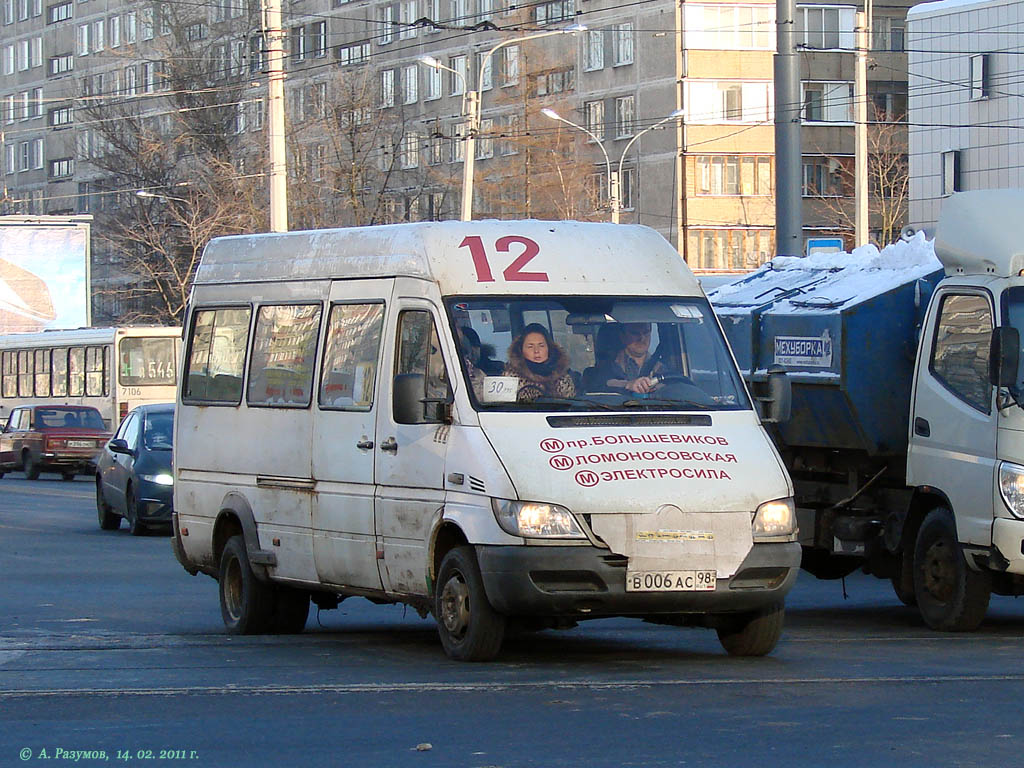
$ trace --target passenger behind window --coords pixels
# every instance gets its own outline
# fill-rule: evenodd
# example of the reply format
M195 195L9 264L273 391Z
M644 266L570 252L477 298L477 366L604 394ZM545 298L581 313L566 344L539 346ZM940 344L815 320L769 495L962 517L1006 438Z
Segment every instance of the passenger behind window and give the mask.
M509 360L504 372L506 376L516 376L519 380L517 402L531 402L542 396L561 398L573 398L577 394L574 379L570 372L568 356L553 340L545 327L536 323L527 326L521 335L514 340L508 351Z

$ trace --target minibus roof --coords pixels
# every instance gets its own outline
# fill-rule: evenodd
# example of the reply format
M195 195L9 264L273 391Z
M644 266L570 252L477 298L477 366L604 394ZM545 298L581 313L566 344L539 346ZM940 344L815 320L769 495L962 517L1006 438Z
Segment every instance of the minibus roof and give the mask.
M700 285L677 252L658 232L643 226L605 223L485 220L430 222L222 237L212 240L206 247L194 281L195 285L254 283L305 280L411 277L437 282L442 295L511 294L701 295Z

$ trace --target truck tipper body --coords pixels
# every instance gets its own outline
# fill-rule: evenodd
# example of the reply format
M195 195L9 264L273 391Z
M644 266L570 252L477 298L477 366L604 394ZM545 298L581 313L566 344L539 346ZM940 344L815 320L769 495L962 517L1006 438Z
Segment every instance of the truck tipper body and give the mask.
M741 369L754 394L777 400L780 380L791 395L790 416L772 425L771 434L793 479L804 569L820 578L840 578L858 569L892 581L897 596L908 605L917 605L926 623L935 629L969 630L982 622L991 594L1024 595L1024 416L1019 359L1019 331L1024 322L1024 243L1004 226L1024 207L1024 190L959 193L946 201L933 247L922 236L883 250L805 259L782 258L709 294Z

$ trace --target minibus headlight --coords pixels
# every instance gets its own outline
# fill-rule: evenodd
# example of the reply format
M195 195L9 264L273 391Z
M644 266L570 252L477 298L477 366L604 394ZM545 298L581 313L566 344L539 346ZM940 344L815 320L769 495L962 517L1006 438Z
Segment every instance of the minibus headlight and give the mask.
M786 498L766 502L759 505L754 516L753 525L753 536L754 540L763 539L771 539L779 537L788 537L796 534L796 520L794 503L792 498Z
M141 479L160 485L169 486L173 485L173 476L166 473L162 473L154 475L140 475Z
M492 507L497 521L502 529L515 536L544 538L586 538L572 514L567 508L553 504L492 499Z
M1000 493L1003 501L1008 509L1015 517L1024 518L1024 467L1003 461L999 467L998 479Z

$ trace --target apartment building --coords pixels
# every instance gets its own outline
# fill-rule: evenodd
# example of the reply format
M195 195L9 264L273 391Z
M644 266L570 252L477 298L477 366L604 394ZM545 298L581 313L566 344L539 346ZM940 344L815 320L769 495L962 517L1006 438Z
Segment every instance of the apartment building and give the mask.
M773 255L775 189L773 56L775 45L775 7L770 1L618 3L609 0L283 0L292 219L302 226L457 217L466 129L463 101L467 89L481 93L481 122L476 144L474 214L482 216L610 217L609 175L620 167L619 198L622 222L638 222L662 231L696 269L751 269ZM95 159L113 151L102 122L121 120L116 104L130 103L159 123L173 118L174 67L189 59L208 69L211 89L230 87L236 103L222 127L239 149L238 173L265 187L266 49L258 8L246 0L156 4L131 0L0 0L0 120L4 211L14 214L103 212L133 193L131 179L112 179ZM855 5L799 5L803 87L804 215L806 234L849 233L850 188L845 179L853 158L852 87ZM903 39L907 0L897 0L875 11L869 95L881 114L898 121L906 107L906 66ZM371 165L379 172L371 184L365 175L327 182L328 174ZM93 268L97 280L132 280L108 263ZM575 24L587 27L575 34L540 35ZM317 218L315 196L335 205ZM682 106L686 117L653 127ZM359 219L355 208L372 203L375 209ZM553 109L564 121L547 118L540 109ZM433 57L442 67L425 66L423 56Z
M1019 0L984 0L977 2L943 0L915 8L908 18L908 45L911 49L909 90L910 134L910 220L914 227L929 229L936 225L942 200L956 191L983 189L1024 187L1024 143L1019 133L1024 115L1017 84L1021 77L1021 56L1024 51L1024 3Z

